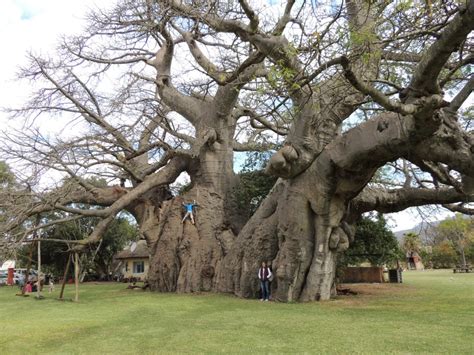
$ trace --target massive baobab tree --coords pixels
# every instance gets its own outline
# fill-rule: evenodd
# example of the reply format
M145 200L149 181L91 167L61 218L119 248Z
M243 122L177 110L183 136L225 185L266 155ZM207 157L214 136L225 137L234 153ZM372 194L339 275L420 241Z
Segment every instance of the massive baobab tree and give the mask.
M287 1L276 6L266 2L230 1L126 0L112 9L91 12L85 34L64 40L50 59L31 54L30 66L23 69L19 76L31 80L39 88L23 108L11 111L15 118L29 118L27 127L5 136L5 153L18 164L33 165L32 172L58 171L68 178L41 191L34 185L20 191L22 203L13 203L6 231L38 214L57 209L68 213L71 217L95 215L103 219L83 244L97 242L115 215L124 209L133 214L151 250L150 282L154 290L186 292L206 290L232 293L251 298L257 290L256 269L262 260L271 260L275 276L273 296L281 301L329 299L334 292L335 259L353 240L355 221L367 211L396 212L415 205L442 204L450 209L471 212L469 204L474 198L474 138L465 104L474 86L470 71L473 61L474 0L433 2L348 0L327 2ZM279 179L254 215L247 222L237 207L233 190L239 183L233 169L234 151L275 151L265 170ZM48 135L41 129L42 119L59 120L72 119L59 135ZM183 201L198 200L196 225L181 222ZM168 188L185 171L192 181L185 193L173 197ZM111 185L103 188L90 181L90 176L106 177ZM78 203L91 207L86 209L77 208Z

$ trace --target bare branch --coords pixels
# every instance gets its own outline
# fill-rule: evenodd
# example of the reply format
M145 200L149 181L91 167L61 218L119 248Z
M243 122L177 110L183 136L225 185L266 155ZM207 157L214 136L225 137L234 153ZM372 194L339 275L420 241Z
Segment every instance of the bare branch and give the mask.
M414 114L417 109L416 105L410 104L404 104L391 100L385 95L370 85L364 83L359 79L357 77L353 71L351 70L349 61L346 57L342 57L340 62L344 70L344 74L347 80L358 90L366 95L368 95L377 103L389 111L396 112L401 114L406 115Z
M437 82L439 74L452 53L456 50L466 38L469 33L474 29L474 0L468 0L465 7L461 6L459 12L455 17L444 29L440 38L436 40L432 46L424 53L422 59L418 65L407 91L404 96L404 98L409 96L416 97L432 94L439 94L440 90Z
M454 98L451 102L448 108L450 110L455 112L459 110L459 109L463 104L467 100L474 90L474 75L471 75L470 79L468 81Z
M443 204L442 206L447 209L453 212L456 212L461 213L467 215L474 215L474 208L465 206L465 203L460 203L456 204Z
M283 32L286 26L291 19L290 16L292 8L295 4L295 0L288 0L285 8L284 13L275 26L273 30L273 35L281 35Z
M378 189L367 187L352 201L351 206L360 213L368 212L373 210L384 213L391 213L401 211L409 207L433 204L448 204L460 201L474 202L474 195L467 196L458 192L454 189L450 188L432 189L423 189L409 188L389 190L390 189Z
M249 19L250 21L250 31L255 32L258 30L259 22L258 16L255 13L255 12L250 6L246 0L239 0L239 2L242 8Z

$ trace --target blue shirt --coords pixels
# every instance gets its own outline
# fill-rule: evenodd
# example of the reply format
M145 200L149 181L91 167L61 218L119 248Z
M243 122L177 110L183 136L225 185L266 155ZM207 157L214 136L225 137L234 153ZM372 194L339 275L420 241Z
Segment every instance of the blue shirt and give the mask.
M188 203L190 204L185 204L186 211L189 212L193 212L193 210L194 204L192 203Z

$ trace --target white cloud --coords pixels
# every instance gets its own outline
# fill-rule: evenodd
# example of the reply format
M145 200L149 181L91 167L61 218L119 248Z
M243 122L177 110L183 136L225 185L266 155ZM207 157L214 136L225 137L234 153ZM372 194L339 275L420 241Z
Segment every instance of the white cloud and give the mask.
M19 67L27 63L26 55L28 51L38 54L53 54L59 39L62 35L69 35L80 32L85 26L85 16L89 10L99 5L103 8L111 6L117 0L85 0L75 1L53 0L2 0L2 7L0 13L0 43L2 43L2 54L0 58L0 108L10 108L23 106L30 93L31 84L26 81L19 81L15 79ZM8 120L8 114L0 110L0 129L8 131L8 127L22 127L20 120L12 121ZM63 128L51 119L43 119L41 123L44 130L52 134Z
M61 35L77 33L84 25L84 17L88 10L98 4L102 6L109 6L113 1L84 0L78 1L48 0L3 0L0 15L0 43L2 43L2 55L0 59L0 107L22 104L28 93L27 83L14 81L18 67L25 64L27 51L32 51L36 53L51 53ZM1 112L0 121L4 121L7 117Z
M422 222L432 222L442 220L446 218L454 215L455 214L445 209L437 208L433 208L433 206L428 206L422 209L424 215L420 215L420 211L416 208L409 208L403 211L396 213L392 213L386 214L387 219L389 222L388 224L393 231L399 231L411 229L417 226Z

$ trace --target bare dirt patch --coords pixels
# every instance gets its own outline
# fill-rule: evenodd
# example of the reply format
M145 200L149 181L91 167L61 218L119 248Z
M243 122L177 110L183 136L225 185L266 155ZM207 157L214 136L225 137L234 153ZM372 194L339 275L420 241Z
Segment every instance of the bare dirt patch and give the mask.
M388 283L356 283L352 284L342 284L338 285L338 290L343 290L343 292L339 293L332 303L349 306L366 304L366 303L377 298L386 298L395 297L398 295L405 294L408 292L413 292L416 290L414 287L402 284Z
M360 295L372 295L377 296L382 295L386 295L403 292L411 288L403 284L383 283L357 283L355 284L341 284L340 287L345 289L349 289L355 292Z

